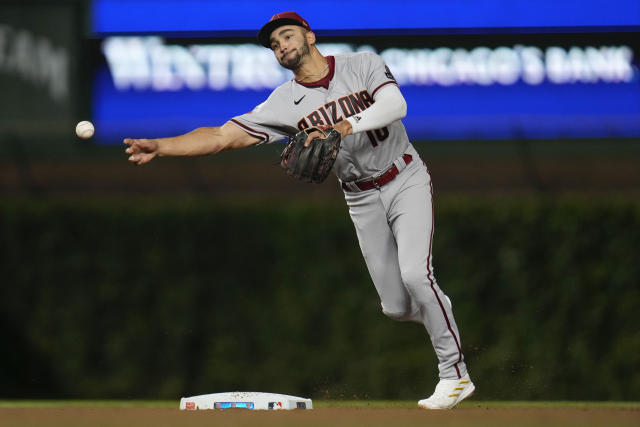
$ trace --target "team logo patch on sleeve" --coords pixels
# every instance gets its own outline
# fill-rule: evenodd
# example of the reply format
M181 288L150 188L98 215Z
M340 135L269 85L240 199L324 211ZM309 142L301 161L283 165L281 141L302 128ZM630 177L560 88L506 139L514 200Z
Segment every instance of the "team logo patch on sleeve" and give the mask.
M391 80L395 81L395 79L388 66L386 64L385 67L385 73L386 77L387 77Z

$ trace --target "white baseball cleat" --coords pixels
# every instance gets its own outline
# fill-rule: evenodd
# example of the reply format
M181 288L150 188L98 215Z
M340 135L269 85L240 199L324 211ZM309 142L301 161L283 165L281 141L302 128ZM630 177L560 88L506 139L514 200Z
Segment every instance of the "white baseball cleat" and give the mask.
M429 398L421 400L417 403L419 407L427 409L450 409L456 406L458 403L472 395L475 389L474 383L473 385L468 374L460 379L456 379L452 380L448 379L441 379L437 385L434 392Z

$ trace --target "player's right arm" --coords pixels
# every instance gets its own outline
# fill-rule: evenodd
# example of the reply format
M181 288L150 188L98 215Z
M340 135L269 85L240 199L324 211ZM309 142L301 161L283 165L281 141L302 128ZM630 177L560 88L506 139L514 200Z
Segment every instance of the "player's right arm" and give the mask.
M130 155L128 160L137 165L145 164L157 156L198 156L218 153L225 150L244 148L258 143L260 139L247 133L234 124L227 122L221 127L204 127L198 128L186 134L174 137L153 139L134 139L128 138L124 139L124 144L128 146L125 152Z

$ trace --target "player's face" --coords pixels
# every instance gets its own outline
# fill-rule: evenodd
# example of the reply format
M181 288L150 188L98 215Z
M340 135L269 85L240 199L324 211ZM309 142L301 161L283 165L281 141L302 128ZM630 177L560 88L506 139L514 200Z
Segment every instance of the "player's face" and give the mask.
M271 47L276 58L283 67L292 70L298 69L310 52L310 47L307 39L304 30L298 26L293 25L278 27L271 35Z

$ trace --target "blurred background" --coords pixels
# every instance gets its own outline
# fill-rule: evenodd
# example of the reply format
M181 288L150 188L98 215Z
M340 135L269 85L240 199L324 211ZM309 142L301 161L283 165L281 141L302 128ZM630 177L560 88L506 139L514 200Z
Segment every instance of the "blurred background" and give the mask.
M469 368L482 400L640 400L640 328L636 325L640 270L640 1L543 0L326 1L314 4L286 1L120 0L4 0L0 5L0 337L0 398L98 398L171 399L198 394L238 390L286 393L320 399L418 399L430 395L437 380L437 360L421 325L394 322L382 315L335 177L319 185L297 183L278 168L280 143L207 157L158 159L140 168L127 163L122 138L173 136L201 126L217 126L261 103L276 86L292 78L255 39L258 30L275 13L293 9L309 21L324 55L367 50L379 53L393 72L408 103L407 132L432 172L435 189L434 267L439 284L452 300ZM92 120L97 134L86 142L74 136L76 122Z

